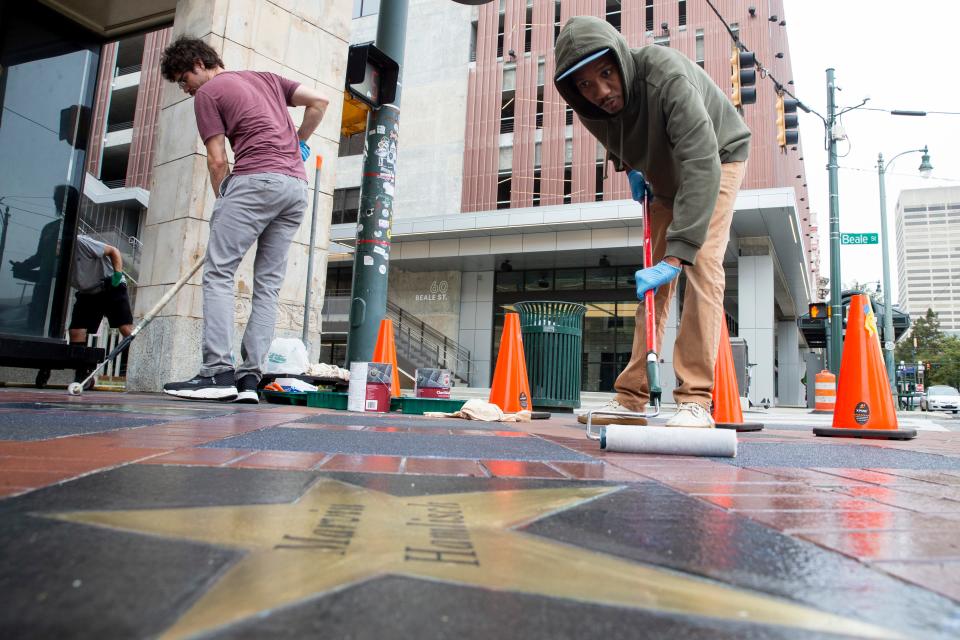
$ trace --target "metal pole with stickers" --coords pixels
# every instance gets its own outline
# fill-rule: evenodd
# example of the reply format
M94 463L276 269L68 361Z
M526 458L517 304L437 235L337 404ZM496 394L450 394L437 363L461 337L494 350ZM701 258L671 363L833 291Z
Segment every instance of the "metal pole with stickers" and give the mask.
M348 58L347 81L347 98L355 103L365 103L369 109L366 119L363 171L359 204L347 346L347 363L370 361L373 355L380 322L386 312L386 307L397 156L400 108L399 67L403 62L408 0L392 0L381 4L375 45L371 43L352 46Z

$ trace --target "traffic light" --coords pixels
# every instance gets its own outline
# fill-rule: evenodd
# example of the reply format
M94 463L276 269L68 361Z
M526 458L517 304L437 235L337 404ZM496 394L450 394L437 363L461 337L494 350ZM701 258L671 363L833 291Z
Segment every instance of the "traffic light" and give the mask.
M755 85L756 79L756 63L754 53L746 50L741 51L735 44L730 61L731 65L731 80L732 84L731 99L735 107L756 103L756 89Z
M777 141L779 146L784 150L789 145L796 145L799 141L797 108L799 101L780 92L779 91L776 106L777 118L776 122L777 128Z
M812 320L825 320L828 316L828 304L821 302L819 303L809 303L809 315Z
M346 80L346 89L353 97L375 109L394 100L396 96L399 72L399 64L371 43L350 45L348 52Z

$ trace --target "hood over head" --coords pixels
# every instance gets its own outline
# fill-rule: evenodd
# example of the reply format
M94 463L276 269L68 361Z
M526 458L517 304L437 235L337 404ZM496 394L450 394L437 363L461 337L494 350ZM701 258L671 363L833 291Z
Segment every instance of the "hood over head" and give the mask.
M572 71L582 63L602 51L609 50L620 69L624 95L624 110L633 97L635 70L634 61L625 39L614 27L604 20L590 16L576 16L569 19L562 29L556 42L555 51L556 72L553 83L566 101L581 117L598 120L614 118L619 114L609 114L583 97L574 84Z

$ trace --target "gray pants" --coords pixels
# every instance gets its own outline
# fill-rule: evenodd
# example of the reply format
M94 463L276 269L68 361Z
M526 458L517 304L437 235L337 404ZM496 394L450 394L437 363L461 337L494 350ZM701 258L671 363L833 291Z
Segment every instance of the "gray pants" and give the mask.
M307 201L307 187L304 181L290 176L273 173L230 175L221 186L221 196L217 199L213 209L203 275L203 303L204 325L202 350L203 362L199 375L206 376L233 370L235 365L231 356L235 302L235 273L242 259L256 240L257 244L253 279L252 308L241 345L242 364L236 370L237 379L251 373L261 378L261 366L272 342L277 314L279 291L285 277L289 247L302 219Z

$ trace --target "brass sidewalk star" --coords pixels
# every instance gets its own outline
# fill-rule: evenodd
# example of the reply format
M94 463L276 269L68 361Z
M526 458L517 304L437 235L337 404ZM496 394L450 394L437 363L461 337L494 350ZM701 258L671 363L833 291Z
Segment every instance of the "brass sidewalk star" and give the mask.
M902 638L889 630L766 595L564 544L514 530L527 523L618 490L623 487L592 486L399 497L322 477L294 504L204 507L118 511L84 511L47 514L60 520L236 548L248 551L162 636L166 638L188 637L387 574L601 604L873 638Z

